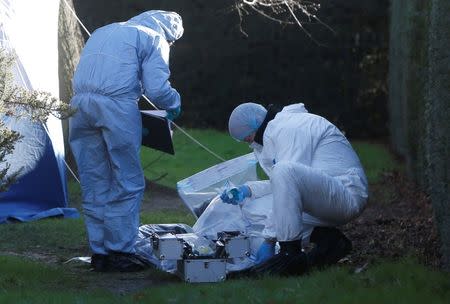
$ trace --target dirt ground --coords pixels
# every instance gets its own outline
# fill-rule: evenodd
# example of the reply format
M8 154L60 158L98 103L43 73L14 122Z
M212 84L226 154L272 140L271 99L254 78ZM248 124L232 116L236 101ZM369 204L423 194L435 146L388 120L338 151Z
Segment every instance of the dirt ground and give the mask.
M430 201L425 195L398 173L385 173L382 178L380 183L371 186L368 206L359 218L344 226L343 230L353 243L353 250L347 262L360 267L381 258L397 258L407 255L413 255L421 262L430 267L437 268L440 264L440 258L437 231L434 223L433 212Z

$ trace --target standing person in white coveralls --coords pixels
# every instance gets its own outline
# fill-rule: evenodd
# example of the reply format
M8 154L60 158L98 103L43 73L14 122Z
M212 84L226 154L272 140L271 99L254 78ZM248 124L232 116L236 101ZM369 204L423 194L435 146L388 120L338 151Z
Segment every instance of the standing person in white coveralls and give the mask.
M97 29L88 40L84 48L73 79L74 95L70 104L78 110L70 120L70 144L77 164L81 182L84 214L92 256L91 265L95 271L133 271L142 269L143 265L136 257L134 248L139 226L139 210L145 186L143 172L140 162L140 149L142 137L142 124L137 102L143 93L158 107L168 112L168 118L173 120L180 114L181 108L180 94L170 85L169 55L170 45L183 35L182 19L176 12L156 11L145 12L127 21L110 24Z
M232 203L242 201L247 197L257 197L272 191L274 219L277 240L280 246L280 252L265 262L254 267L255 273L266 273L286 275L295 275L304 273L309 266L336 262L351 250L351 243L337 228L317 227L311 235L311 242L317 243L317 247L308 255L302 249L302 213L306 212L335 226L347 223L363 212L368 196L368 189L366 176L357 155L344 135L331 123L323 117L308 113L303 104L294 104L284 107L281 112L271 109L267 110L261 105L254 103L244 103L235 108L229 117L229 131L232 138L249 143L253 149L260 164L270 178L268 182L252 182L227 191L222 196L224 202Z

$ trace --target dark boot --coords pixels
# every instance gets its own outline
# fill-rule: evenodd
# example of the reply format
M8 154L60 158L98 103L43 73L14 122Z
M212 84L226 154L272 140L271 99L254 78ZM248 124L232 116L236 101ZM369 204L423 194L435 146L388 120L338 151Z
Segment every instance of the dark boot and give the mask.
M341 259L351 252L352 248L352 243L343 233L336 228L332 227L315 227L311 235L310 241L314 246L312 250L308 254L308 259L313 266L319 268L337 263Z
M108 257L107 271L112 272L134 272L144 270L149 266L143 261L135 254L126 253L120 252L112 252Z
M296 240L294 241L279 242L280 246L280 252L265 262L259 265L253 266L251 269L251 273L258 275L273 275L290 276L301 275L305 273L308 269L308 263L306 254L302 251L301 240Z
M93 254L91 258L91 266L93 270L94 271L99 272L103 272L107 271L108 256L107 255L99 254Z

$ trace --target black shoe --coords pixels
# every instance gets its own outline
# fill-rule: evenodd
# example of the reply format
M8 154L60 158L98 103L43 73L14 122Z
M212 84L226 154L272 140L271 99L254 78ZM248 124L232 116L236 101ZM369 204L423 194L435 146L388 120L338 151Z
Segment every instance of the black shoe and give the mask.
M250 272L256 275L271 275L290 276L294 276L301 275L307 272L309 264L307 258L306 254L301 250L301 240L297 240L295 241L279 242L280 246L280 252L265 262L261 264L252 267Z
M147 264L142 261L136 254L125 253L119 252L113 252L108 256L107 271L112 272L134 272L143 270L147 268Z
M91 266L93 270L94 271L99 272L103 272L107 271L108 259L108 255L98 254L93 254L91 258Z
M308 253L308 259L312 265L319 268L337 263L341 259L345 257L352 249L352 243L343 233L336 228L332 227L315 227L310 238L310 242L316 246Z

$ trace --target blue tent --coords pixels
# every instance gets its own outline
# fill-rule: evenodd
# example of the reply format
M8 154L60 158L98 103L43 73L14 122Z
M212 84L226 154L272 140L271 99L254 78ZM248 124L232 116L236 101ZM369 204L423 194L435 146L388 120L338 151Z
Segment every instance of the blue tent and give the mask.
M63 159L59 156L55 155L52 142L46 133L41 157L34 160L34 168L26 174L22 175L14 185L12 185L8 191L0 194L0 223L8 222L12 220L27 221L53 216L78 217L77 209L68 208L67 190L65 170ZM34 125L35 128L42 128L42 126Z
M78 217L78 211L73 208L68 208L67 183L64 158L64 145L61 121L54 117L50 117L46 124L33 122L26 118L17 119L0 113L0 119L8 127L20 133L24 138L16 145L13 153L7 156L7 161L11 166L9 172L21 171L18 180L7 192L0 193L0 223L12 221L28 221L53 216ZM17 85L29 90L34 89L49 92L54 96L59 96L57 33L58 25L59 0L37 1L8 0L0 2L0 45L2 49L15 52L16 58L13 68L14 80ZM42 22L44 17L47 22Z

